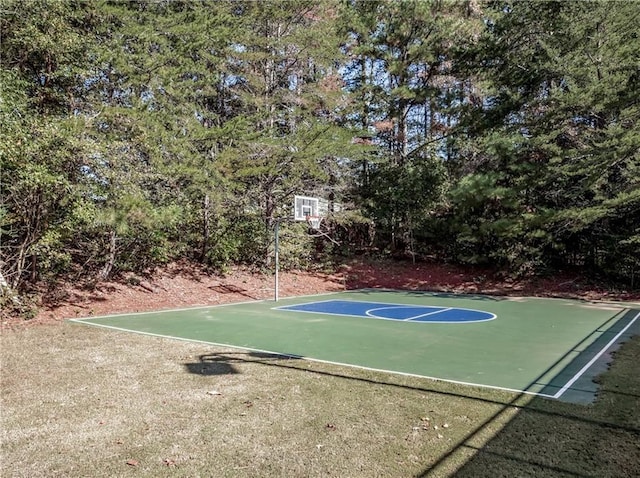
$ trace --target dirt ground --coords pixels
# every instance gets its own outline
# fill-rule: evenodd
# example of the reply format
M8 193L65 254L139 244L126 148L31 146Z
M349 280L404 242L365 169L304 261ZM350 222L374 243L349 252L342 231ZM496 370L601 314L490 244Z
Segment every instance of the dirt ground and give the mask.
M130 275L118 281L108 281L97 284L61 284L43 294L37 316L29 320L4 316L0 325L4 330L61 321L70 318L219 304L269 298L273 297L274 274L265 274L238 267L223 275L210 273L192 264L173 264L147 277ZM371 288L384 288L506 295L566 297L594 300L611 300L640 301L640 292L614 291L595 285L586 278L567 274L551 278L522 281L503 279L485 270L464 268L441 264L386 261L352 260L336 267L333 272L319 271L286 271L279 274L279 297L307 295L348 289Z

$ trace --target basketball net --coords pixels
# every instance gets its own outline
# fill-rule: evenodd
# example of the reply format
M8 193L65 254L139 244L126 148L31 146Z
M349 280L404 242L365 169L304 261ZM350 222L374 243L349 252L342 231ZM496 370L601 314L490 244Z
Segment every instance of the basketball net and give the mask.
M306 218L307 224L308 222L309 227L317 231L318 229L319 231L320 227L322 221L322 217L320 216L307 216Z

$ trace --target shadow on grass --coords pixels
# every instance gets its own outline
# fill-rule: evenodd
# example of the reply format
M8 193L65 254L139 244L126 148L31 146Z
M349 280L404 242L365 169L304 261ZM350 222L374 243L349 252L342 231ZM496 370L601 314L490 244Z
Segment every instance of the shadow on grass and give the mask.
M189 363L183 364L189 373L201 375L214 375L212 376L240 373L234 363L243 363L252 362L267 363L268 361L289 360L298 358L283 355L258 352L240 352L231 354L216 354L218 353L204 354L199 356L199 362Z
M635 477L640 476L640 385L640 377L636 365L640 358L640 336L629 338L615 354L617 359L598 380L602 387L594 404L580 405L537 397L520 407L515 406L518 396L469 433L444 455L424 469L417 477L444 476L467 477L498 477L525 476L548 477ZM481 439L491 425L515 407L516 414L507 419L506 425L492 436Z
M535 406L536 402L549 403L560 403L555 401L542 399L535 399L528 404L524 404L522 399L527 394L518 394L510 400L503 400L491 398L486 396L497 392L489 390L465 386L465 393L460 393L446 390L452 384L424 379L435 386L418 386L399 383L387 380L362 376L355 368L352 375L340 372L309 368L309 362L300 357L254 352L231 352L229 353L214 353L201 355L198 365L203 367L210 364L224 365L221 369L226 367L235 369L233 373L239 373L232 365L237 364L249 364L253 363L317 375L349 380L380 386L384 386L419 392L433 393L449 397L503 406L503 410L507 408L519 410L526 410L537 415L556 419L560 418L590 423L596 426L640 434L640 428L618 423L594 419L570 412L574 404L564 403L566 409L559 412L550 407ZM188 371L196 370L200 367L190 367L186 364ZM496 417L491 417L488 422L492 421Z
M221 360L216 359L209 361L202 361L195 363L186 363L184 365L189 373L201 375L209 375L213 376L234 374L238 374L240 372L231 364Z
M536 397L524 407L497 433L485 443L476 444L474 438L504 411L504 409L484 423L435 463L427 467L418 477L442 476L442 470L455 454L470 456L455 472L448 472L448 476L465 477L535 476L540 477L637 477L640 470L640 431L637 427L628 425L637 416L640 399L627 397L622 400L608 396L609 392L605 390L600 402L589 406L569 404Z
M592 405L579 405L520 394L510 395L505 392L465 387L463 392L454 391L455 386L442 382L426 381L424 386L417 386L379 377L377 373L357 370L347 373L336 372L324 364L317 364L295 357L254 352L213 353L200 356L198 364L185 364L190 372L212 375L223 373L239 373L235 365L252 363L300 372L407 390L441 395L452 399L500 406L498 410L451 447L449 451L427 466L416 477L444 476L477 477L539 476L546 477L579 477L598 476L635 477L640 469L640 420L637 413L640 408L640 376L633 372L640 356L640 336L625 344L625 358L617 366L615 371L606 374L615 378L604 380L600 400ZM508 423L496 433L491 430L504 419ZM619 369L627 372L627 376L620 376ZM485 437L489 433L495 433L493 437Z

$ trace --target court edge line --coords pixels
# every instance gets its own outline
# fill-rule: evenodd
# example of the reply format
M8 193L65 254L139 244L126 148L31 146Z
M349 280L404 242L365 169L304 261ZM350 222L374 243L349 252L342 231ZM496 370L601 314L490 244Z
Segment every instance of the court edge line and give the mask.
M307 297L317 297L329 295L334 295L346 293L354 293L367 291L374 292L418 292L427 295L446 294L463 298L466 296L480 296L490 298L519 299L534 299L583 302L598 304L616 305L622 309L632 309L635 307L628 307L629 304L636 305L632 302L624 302L589 300L577 298L544 297L528 296L494 296L487 294L469 294L427 290L394 289L390 288L362 288L360 289L352 289L340 290L296 296L289 296L281 297L281 299L303 299ZM133 315L142 315L153 314L163 312L172 312L194 310L223 307L235 305L243 305L273 301L272 298L234 302L177 308L159 309L150 311L130 312L119 312L121 313L75 318L69 318L63 319L72 321L82 319L86 320ZM288 306L282 306L278 307L272 307L272 309L277 309L286 307ZM469 310L483 312L475 309L466 309ZM318 302L326 302L334 299ZM367 302L365 301L353 301L356 302Z
M358 369L403 376L417 378L422 378L430 380L467 386L497 390L543 397L548 398L555 398L553 395L537 392L483 384L453 380L411 373L381 369L319 359L293 354L289 354L254 348L207 341L170 336L148 332L139 331L101 324L96 324L85 320L88 319L66 319L70 322L125 332L173 340L217 346L240 350L245 350L269 354L279 356L304 360L312 362L348 367Z
M272 302L273 298L266 298L264 299L260 299L248 301L233 302L218 304L204 305L180 308L160 309L150 311L130 312L124 312L112 314L75 318L69 318L63 319L71 321L87 320L135 315L144 315L168 312L174 312L196 310L211 308L217 308L238 305L244 305L268 302ZM345 291L335 291L333 292L328 292L298 296L281 297L281 299L292 299L310 297L318 297L326 295L338 294Z
M619 301L603 299L586 299L578 297L554 297L527 295L494 295L486 293L476 293L452 292L441 290L402 289L386 288L361 288L359 289L348 289L340 292L361 292L365 291L374 292L393 292L422 293L426 295L432 295L445 294L459 298L484 297L490 299L500 300L519 299L531 299L540 300L563 301L594 304L601 305L613 305L622 309L630 309L635 310L640 306L640 302L628 301Z
M555 394L552 397L556 399L560 398L594 363L618 340L620 336L624 334L634 323L640 316L640 311L635 317L602 348L598 354L597 354L586 364Z

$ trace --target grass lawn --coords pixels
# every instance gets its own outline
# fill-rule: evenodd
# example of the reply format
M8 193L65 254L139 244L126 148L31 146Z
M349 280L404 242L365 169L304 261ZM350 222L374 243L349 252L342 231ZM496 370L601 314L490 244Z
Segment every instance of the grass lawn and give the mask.
M183 476L250 477L281 476L400 477L423 476L549 476L633 477L640 471L640 336L626 343L617 353L611 369L600 378L602 390L593 405L577 405L511 393L248 352L64 323L6 332L0 338L1 368L1 464L3 477L100 476Z

